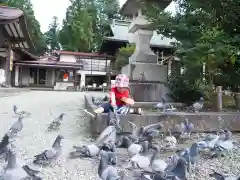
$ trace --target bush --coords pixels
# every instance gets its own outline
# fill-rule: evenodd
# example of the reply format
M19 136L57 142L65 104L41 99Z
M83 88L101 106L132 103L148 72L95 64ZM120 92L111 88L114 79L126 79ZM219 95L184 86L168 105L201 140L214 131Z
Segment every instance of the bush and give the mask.
M121 71L121 68L128 64L129 62L129 58L133 53L135 50L135 46L134 44L130 44L125 47L123 47L119 48L118 52L116 56L115 67L116 70Z
M197 86L196 82L191 82L191 81L187 79L185 75L173 74L172 74L169 79L168 84L169 87L171 92L170 91L169 96L175 100L177 102L186 103L184 104L190 105L200 99L200 97L202 97L205 95L201 92L202 88L198 85Z

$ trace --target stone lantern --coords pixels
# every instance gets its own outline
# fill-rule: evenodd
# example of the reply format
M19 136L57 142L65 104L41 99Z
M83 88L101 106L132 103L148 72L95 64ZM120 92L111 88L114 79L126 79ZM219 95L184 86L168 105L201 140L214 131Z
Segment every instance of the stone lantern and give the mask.
M121 15L133 19L129 27L129 33L133 34L129 41L131 43L135 43L136 47L135 51L129 59L129 63L128 66L122 69L122 73L129 75L131 88L133 92L132 94L136 101L159 101L165 96L166 92L166 88L164 84L167 82L167 78L168 74L167 66L158 64L158 56L151 50L150 46L150 42L152 38L153 34L153 30L149 28L149 22L143 14L139 4L137 0L128 0L123 6L120 11ZM152 0L153 3L157 3L161 9L165 8L170 4L171 0ZM139 82L142 72L144 72L144 82Z

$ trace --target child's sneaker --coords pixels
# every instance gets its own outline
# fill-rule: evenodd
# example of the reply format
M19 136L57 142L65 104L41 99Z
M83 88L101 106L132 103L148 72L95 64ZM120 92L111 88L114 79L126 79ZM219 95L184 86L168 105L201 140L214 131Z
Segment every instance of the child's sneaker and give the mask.
M133 114L142 115L143 113L141 108L131 108L129 112L131 114Z

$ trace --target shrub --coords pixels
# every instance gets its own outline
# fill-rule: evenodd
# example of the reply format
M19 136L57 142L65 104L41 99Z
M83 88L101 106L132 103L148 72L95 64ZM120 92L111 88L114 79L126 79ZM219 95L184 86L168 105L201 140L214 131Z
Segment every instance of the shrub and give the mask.
M133 44L129 44L125 47L123 47L119 48L118 52L116 56L115 67L116 70L121 71L121 68L128 64L129 62L129 58L133 53L135 50L135 45Z
M168 85L170 89L170 91L169 96L174 100L177 102L186 103L184 104L190 105L194 102L200 99L200 97L202 97L205 95L201 92L202 90L202 88L199 83L188 80L184 74L181 75L173 73L169 78Z

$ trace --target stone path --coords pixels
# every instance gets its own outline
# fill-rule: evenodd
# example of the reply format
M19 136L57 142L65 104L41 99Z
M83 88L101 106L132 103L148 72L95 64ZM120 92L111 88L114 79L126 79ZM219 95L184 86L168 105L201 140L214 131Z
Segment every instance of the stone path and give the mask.
M43 172L42 179L65 180L69 179L73 180L81 179L85 180L97 179L97 165L90 160L68 160L68 154L72 147L72 145L80 145L90 140L91 140L88 133L88 120L84 118L81 110L84 106L84 93L78 92L35 91L34 91L22 92L13 96L4 97L0 97L0 139L17 119L14 115L12 109L13 103L23 110L31 112L32 116L24 119L24 128L17 138L15 144L17 148L17 151L21 159L31 164L34 155L50 147L58 134L62 134L65 138L63 142L63 154L59 159L59 161L53 164L52 167L43 168L41 171ZM48 125L54 117L56 117L63 112L67 114L59 131L50 133L46 131Z

